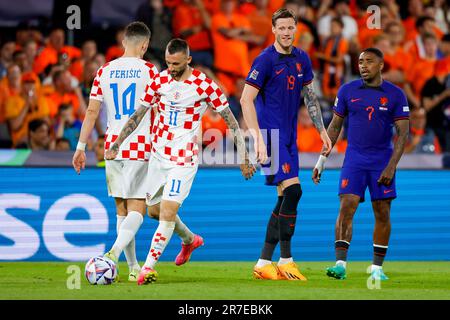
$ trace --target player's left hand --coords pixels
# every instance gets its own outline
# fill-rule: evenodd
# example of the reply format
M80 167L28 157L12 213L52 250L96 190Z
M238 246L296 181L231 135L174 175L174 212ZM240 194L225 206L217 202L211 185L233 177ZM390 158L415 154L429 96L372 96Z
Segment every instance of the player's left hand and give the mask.
M105 152L105 159L108 160L114 160L117 156L119 151L117 145L115 144L113 144L112 147Z
M378 184L381 184L386 186L390 186L395 173L395 167L390 166L388 165L383 171L380 176L378 180L377 179Z
M325 129L324 129L320 132L320 136L323 143L323 153L326 157L327 156L331 153L332 147L332 143Z
M72 164L77 174L80 174L81 169L85 170L86 157L85 152L77 149L73 157Z
M242 174L245 178L247 180L251 178L253 178L252 177L256 171L256 168L252 163L251 164L247 158L244 163L240 165L240 167Z

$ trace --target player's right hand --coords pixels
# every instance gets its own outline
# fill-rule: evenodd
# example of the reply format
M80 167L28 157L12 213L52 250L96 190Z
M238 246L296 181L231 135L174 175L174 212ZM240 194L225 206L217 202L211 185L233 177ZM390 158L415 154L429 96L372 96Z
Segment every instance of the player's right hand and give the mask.
M80 174L81 169L85 170L86 157L85 152L77 149L73 157L72 164L77 174Z
M255 141L254 147L256 155L256 161L260 164L264 164L267 162L268 158L267 153L267 149L265 144L262 138L261 138L257 140L259 141Z
M105 159L108 160L114 160L117 156L119 151L115 144L113 144L113 146L105 152Z
M245 163L241 164L240 167L242 174L245 178L246 180L251 179L255 172L256 172L256 168L252 163L251 164L247 158L245 161Z
M320 182L321 175L324 169L325 163L328 157L321 155L320 156L314 168L313 167L312 179L315 184L321 183Z

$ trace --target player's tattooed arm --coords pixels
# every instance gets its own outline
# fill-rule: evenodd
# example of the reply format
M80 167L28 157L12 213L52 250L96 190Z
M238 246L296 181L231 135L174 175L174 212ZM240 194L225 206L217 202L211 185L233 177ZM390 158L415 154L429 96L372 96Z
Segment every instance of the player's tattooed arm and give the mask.
M254 166L250 163L248 151L245 145L245 141L241 131L238 123L230 108L226 108L219 113L226 123L233 137L234 144L235 144L238 151L239 157L245 162L241 166L241 170L243 175L247 179L251 178L256 170Z
M331 122L328 127L327 132L329 137L331 141L332 147L330 148L333 148L336 143L338 139L343 126L344 118L341 117L335 114L334 114ZM327 153L326 152L325 147L323 147L321 153L323 155L328 156L331 151Z
M393 153L388 164L381 174L378 180L378 183L383 185L388 186L392 183L393 176L394 176L397 165L404 151L405 146L407 142L409 134L409 120L403 119L394 122L398 138L397 139L394 144L394 148Z
M304 97L305 104L308 110L310 117L314 124L314 125L319 133L322 141L324 145L324 153L327 154L331 153L332 145L330 139L327 132L324 127L320 105L312 84L311 82L302 88L302 94Z
M324 126L322 116L320 105L316 94L313 87L313 82L303 87L302 92L303 97L311 119L313 121L314 125L319 132L323 130Z
M110 151L117 154L118 151L120 146L127 137L137 128L139 124L142 120L146 113L149 109L148 107L141 105L133 114L129 119L122 129L118 137L114 143L108 151L112 150Z

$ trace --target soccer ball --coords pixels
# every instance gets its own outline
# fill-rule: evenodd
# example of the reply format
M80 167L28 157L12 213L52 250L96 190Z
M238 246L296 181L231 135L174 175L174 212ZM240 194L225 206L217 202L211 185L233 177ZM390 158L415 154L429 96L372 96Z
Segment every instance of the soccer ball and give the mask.
M87 280L90 284L97 285L108 285L112 283L115 279L117 275L117 269L115 263L111 260L102 256L97 256L99 257L94 257L89 260L86 264L85 269L85 276Z

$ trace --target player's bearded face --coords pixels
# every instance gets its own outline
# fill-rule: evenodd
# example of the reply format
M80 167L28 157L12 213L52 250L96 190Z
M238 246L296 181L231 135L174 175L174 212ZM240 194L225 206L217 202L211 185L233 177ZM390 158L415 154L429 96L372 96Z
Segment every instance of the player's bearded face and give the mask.
M178 79L182 76L191 60L191 57L182 52L177 52L173 54L169 54L167 51L165 57L167 66L172 78L177 79Z
M291 18L281 18L276 21L276 25L272 27L272 31L275 35L276 41L280 46L286 49L291 47L293 43L296 30L295 20Z

